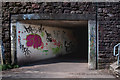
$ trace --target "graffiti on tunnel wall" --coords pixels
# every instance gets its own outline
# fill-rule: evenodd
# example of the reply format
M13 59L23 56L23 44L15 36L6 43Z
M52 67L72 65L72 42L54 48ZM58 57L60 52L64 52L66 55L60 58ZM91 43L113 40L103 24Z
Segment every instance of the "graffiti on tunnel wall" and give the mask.
M88 24L89 28L89 59L88 64L89 62L89 68L91 69L95 69L96 67L96 22L94 21L90 21L88 22L89 26Z
M48 42L52 42L52 37L50 33L49 33L45 30L46 35L46 39Z
M69 52L72 50L72 42L69 42L65 41L64 46L65 44L66 51Z
M24 25L24 27L25 31L23 32L32 33L42 32L44 29L42 26L42 24L37 28L33 27L32 28L30 24L28 27Z
M31 51L26 47L22 44L21 43L21 38L22 37L18 36L18 41L20 45L21 46L19 46L23 53L26 57L30 56Z
M43 58L55 57L56 55L61 54L65 54L69 53L73 51L72 48L73 50L74 41L72 39L74 38L70 38L73 36L69 36L67 35L72 35L72 30L65 29L61 28L45 26L41 25L35 25L27 24L19 22L17 24L17 52L18 53L17 56L19 60L25 60L26 58L26 56L30 56L29 58L33 60L39 60ZM28 57L27 58L28 60Z
M26 39L27 43L26 44L28 47L33 46L35 48L37 48L41 46L42 42L42 40L40 36L36 34L31 34L27 35Z

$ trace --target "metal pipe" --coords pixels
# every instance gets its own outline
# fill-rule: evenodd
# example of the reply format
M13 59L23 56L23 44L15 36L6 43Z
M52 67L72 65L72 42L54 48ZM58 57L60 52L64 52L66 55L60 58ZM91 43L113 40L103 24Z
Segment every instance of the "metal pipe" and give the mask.
M120 46L120 43L118 43L118 44L114 46L114 56L118 56L119 55L115 53L116 51L115 52L116 48L116 47Z
M117 65L119 65L119 52L120 46L118 46L118 54L116 55L117 57Z
M120 48L120 43L118 43L118 44L114 46L114 51L113 52L114 54L113 55L117 57L117 65L119 65L119 60ZM114 53L116 52L116 47L118 47L118 54Z

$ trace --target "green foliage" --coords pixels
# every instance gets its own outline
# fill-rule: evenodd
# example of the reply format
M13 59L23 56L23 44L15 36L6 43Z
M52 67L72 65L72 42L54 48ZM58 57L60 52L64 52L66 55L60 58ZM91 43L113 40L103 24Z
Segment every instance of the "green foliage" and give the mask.
M14 68L18 68L19 66L18 65L14 65L13 69Z
M0 65L0 70L5 70L9 69L18 68L20 66L16 65L4 64L5 65Z

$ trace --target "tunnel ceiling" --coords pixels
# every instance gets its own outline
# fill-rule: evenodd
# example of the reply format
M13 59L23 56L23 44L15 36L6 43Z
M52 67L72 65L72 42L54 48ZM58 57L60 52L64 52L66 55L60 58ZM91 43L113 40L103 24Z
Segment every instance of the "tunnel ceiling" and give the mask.
M77 27L75 28L80 27L87 26L88 25L88 21L75 21L61 20L23 20L25 21L20 21L20 22L28 24L41 25L41 24L45 26L58 27Z

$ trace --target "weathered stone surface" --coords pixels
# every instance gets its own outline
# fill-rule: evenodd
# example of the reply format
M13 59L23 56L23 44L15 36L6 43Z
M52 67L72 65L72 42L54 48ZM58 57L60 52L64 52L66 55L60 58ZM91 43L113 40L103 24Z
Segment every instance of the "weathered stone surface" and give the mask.
M3 2L2 7L2 26L3 26L2 30L2 35L3 39L2 39L4 43L9 43L4 45L10 45L10 39L9 35L7 35L11 33L9 33L10 15L11 13L18 14L36 13L48 13L48 14L52 13L63 14L61 13L74 14L95 14L96 16L96 9L98 9L97 18L98 16L99 26L99 58L98 63L99 61L99 68L108 68L110 64L111 63L116 59L112 56L113 52L113 46L120 42L120 35L119 37L120 31L119 32L120 28L118 25L120 25L120 6L120 2L116 3L109 3L111 2L105 3L100 3L84 2L65 2L54 2L56 3L48 2L33 3L29 2ZM8 48L10 46L7 46L6 50L7 52L4 54L10 54L10 52ZM8 61L10 59L8 55ZM97 8L95 7L98 6Z

